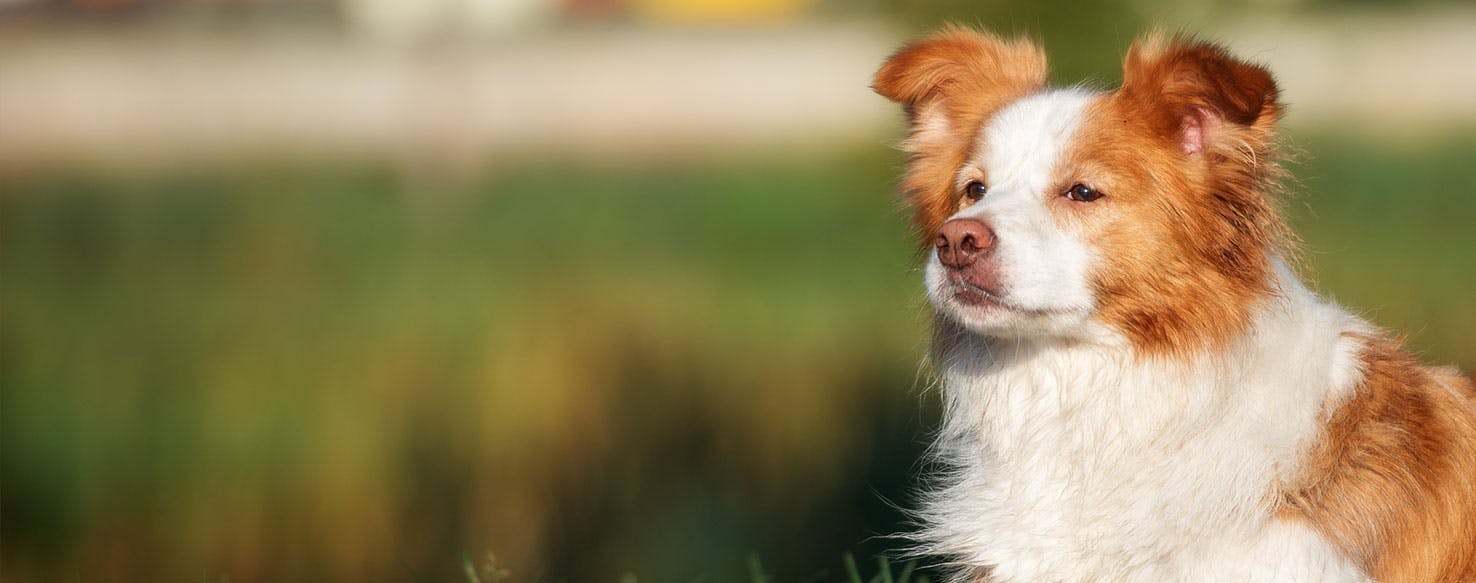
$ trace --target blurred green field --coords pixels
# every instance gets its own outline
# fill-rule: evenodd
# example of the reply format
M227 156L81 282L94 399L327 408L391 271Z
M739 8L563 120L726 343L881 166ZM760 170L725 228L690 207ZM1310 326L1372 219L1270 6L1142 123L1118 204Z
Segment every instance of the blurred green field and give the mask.
M426 180L422 171L385 162L306 161L130 172L79 167L9 170L0 178L0 435L6 581L182 579L228 575L233 580L461 580L464 557L491 554L519 580L600 581L635 572L644 580L742 579L751 553L782 581L816 575L848 550L865 557L896 546L880 536L904 527L893 502L905 503L934 410L919 372L926 323L910 239L892 192L901 158L880 146L861 151L784 155L669 167L547 163L454 180ZM1294 140L1305 151L1289 206L1320 288L1383 325L1409 332L1412 345L1433 360L1476 368L1472 201L1476 199L1475 142L1455 138L1401 148L1323 135Z

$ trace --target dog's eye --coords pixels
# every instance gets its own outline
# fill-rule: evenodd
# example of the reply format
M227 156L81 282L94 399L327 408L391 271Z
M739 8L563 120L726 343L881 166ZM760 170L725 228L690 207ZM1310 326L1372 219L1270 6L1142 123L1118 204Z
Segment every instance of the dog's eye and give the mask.
M1080 202L1092 202L1102 197L1103 193L1081 183L1076 183L1066 191L1065 195L1068 199Z
M976 202L982 199L987 192L987 188L979 181L971 181L964 187L964 196L968 199Z

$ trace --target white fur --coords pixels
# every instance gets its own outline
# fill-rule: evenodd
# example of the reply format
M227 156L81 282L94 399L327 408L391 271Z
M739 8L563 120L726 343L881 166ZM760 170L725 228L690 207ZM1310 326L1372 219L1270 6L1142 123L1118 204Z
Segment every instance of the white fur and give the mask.
M1239 540L1228 537L1212 539L1193 552L1181 553L1174 571L1179 574L1177 579L1187 581L1258 582L1372 582L1370 578L1332 549L1322 537L1303 524L1272 520ZM1172 576L1160 580L1174 580Z
M944 386L945 418L934 453L941 466L938 482L923 504L920 551L955 560L961 579L984 567L999 582L1182 581L1365 581L1365 577L1312 530L1274 518L1272 502L1279 486L1294 478L1318 433L1320 420L1350 395L1361 377L1357 333L1369 329L1359 319L1316 297L1277 258L1277 292L1257 306L1250 333L1218 352L1192 360L1135 359L1125 338L1091 318L1093 303L1087 280L1094 259L1085 244L1054 224L1043 207L1045 185L1091 94L1067 90L1028 98L1000 112L985 130L989 149L979 157L993 183L984 200L959 214L983 218L995 227L1005 278L1003 304L1024 309L974 311L942 293L938 260L930 260L926 275L931 300L938 309L936 353Z
M1294 279L1283 279L1281 294L1262 305L1251 335L1221 353L1192 362L1141 362L1124 349L1062 339L990 338L963 330L955 323L939 321L940 333L954 336L939 344L947 414L935 453L947 468L923 510L925 551L951 557L966 566L991 566L996 581L1358 581L1357 572L1320 538L1274 519L1271 499L1278 485L1293 478L1317 433L1319 418L1348 397L1357 381L1357 343L1346 332L1364 330L1364 324L1333 305L1321 302ZM1298 573L1296 578L1245 578L1251 574Z
M1048 331L1064 334L1080 334L1094 305L1087 272L1095 258L1083 240L1059 226L1046 209L1047 199L1060 193L1050 192L1059 160L1081 122L1083 110L1098 94L1080 90L1057 90L1025 98L999 111L981 133L973 160L959 174L960 183L987 173L987 195L954 217L978 218L993 228L997 241L994 253L1002 277L999 301L1014 310L976 309L953 302L945 289L945 275L936 257L931 258L925 272L932 301L976 332L1009 334L1027 330L1035 334Z

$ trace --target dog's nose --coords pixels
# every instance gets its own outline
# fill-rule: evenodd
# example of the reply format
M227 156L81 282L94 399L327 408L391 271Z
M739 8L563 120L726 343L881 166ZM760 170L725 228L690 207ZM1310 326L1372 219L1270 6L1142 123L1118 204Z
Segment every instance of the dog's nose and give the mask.
M958 269L971 265L979 256L986 255L993 247L995 240L993 231L980 220L968 218L948 220L940 228L935 241L939 260L946 266Z

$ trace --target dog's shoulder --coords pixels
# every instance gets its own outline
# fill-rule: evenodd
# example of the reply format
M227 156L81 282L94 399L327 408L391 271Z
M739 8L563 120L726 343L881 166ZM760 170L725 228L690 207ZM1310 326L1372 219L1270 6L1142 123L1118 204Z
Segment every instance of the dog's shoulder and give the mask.
M1330 413L1321 437L1309 456L1303 480L1285 494L1282 516L1308 522L1380 581L1476 581L1476 385L1453 368L1431 368L1423 365L1395 339L1377 335L1360 335L1361 378L1350 398Z

